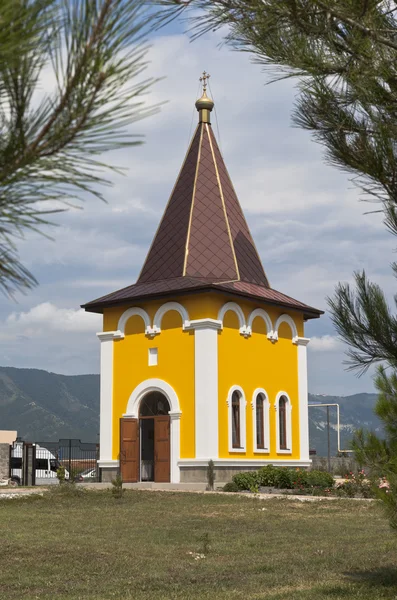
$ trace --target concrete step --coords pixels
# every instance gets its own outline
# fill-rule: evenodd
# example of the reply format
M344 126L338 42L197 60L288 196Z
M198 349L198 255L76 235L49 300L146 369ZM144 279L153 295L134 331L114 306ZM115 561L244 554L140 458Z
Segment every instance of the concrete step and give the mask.
M177 491L205 491L207 487L207 483L168 483L146 482L139 482L137 483L124 483L123 486L126 489L146 489L170 491L174 490ZM82 482L75 485L90 489L108 489L112 488L112 483L88 483Z

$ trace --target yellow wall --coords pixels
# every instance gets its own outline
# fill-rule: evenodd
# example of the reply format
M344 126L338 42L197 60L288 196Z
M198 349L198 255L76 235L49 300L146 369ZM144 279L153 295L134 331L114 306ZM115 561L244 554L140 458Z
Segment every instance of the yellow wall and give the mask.
M113 459L117 459L119 452L119 420L126 411L129 398L134 389L144 380L154 378L162 379L171 385L178 396L183 417L181 421L181 443L180 448L181 458L193 458L195 445L194 430L194 332L182 332L182 319L177 311L170 311L164 315L161 327L161 334L152 339L145 336L143 320L137 316L131 317L127 322L124 339L114 341L113 396ZM124 311L125 309L107 311L104 321L106 330L112 330L117 328L118 319ZM148 366L148 354L149 348L158 348L158 366ZM152 319L160 304L154 304L144 306Z
M231 312L225 314L223 330L218 333L219 391L219 458L284 458L288 460L299 458L299 417L297 367L297 346L291 343L292 334L288 325L282 324L279 330L279 340L274 344L267 339L264 323L260 318L254 319L252 336L246 339L240 334L237 316ZM174 388L179 400L182 413L181 424L181 458L195 458L194 417L194 331L183 332L180 314L171 310L163 318L160 334L151 339L144 335L144 321L138 316L131 317L127 323L124 339L114 341L113 406L113 458L117 460L119 452L119 420L126 411L128 400L133 390L144 380L154 378L162 379ZM226 401L229 389L234 385L242 386L246 397L246 450L244 454L228 453L228 414ZM253 392L257 387L265 388L270 404L270 431L271 443L270 454L253 454L253 423L251 402ZM292 406L292 454L276 456L276 430L274 402L278 391L285 391L289 396ZM187 309L190 319L211 318L216 319L220 308L232 299L216 294L198 294L190 296L172 298ZM116 331L119 318L129 306L106 309L104 315L104 331ZM299 335L303 336L303 318L301 314L263 306L274 324L280 314L289 314L295 321ZM166 301L133 304L146 310L152 322L156 310ZM234 300L244 310L246 322L251 311L259 306L253 302L236 299ZM148 348L158 348L158 366L148 366Z
M232 311L225 314L223 330L219 337L219 458L254 458L265 459L269 457L288 460L298 459L300 454L299 435L299 412L297 366L297 346L292 343L292 334L289 325L283 323L279 329L279 338L276 344L267 339L265 323L259 318L254 319L252 336L246 339L239 334L239 325L237 317ZM229 453L228 430L228 413L227 398L229 390L234 385L238 385L244 390L246 402L246 453ZM252 406L253 392L258 388L263 388L267 393L270 406L269 414L270 428L270 454L254 453L253 411ZM281 391L286 392L290 398L292 409L291 414L292 454L276 454L276 412L274 405L277 394ZM281 311L266 310L274 324ZM302 336L303 320L295 317L298 333ZM244 310L247 319L248 311Z

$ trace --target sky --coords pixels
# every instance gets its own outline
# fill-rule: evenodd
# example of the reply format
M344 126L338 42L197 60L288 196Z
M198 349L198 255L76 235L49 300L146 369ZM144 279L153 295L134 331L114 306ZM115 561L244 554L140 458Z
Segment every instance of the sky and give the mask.
M65 374L99 373L99 342L95 334L101 330L101 316L86 313L78 307L83 303L135 282L164 209L197 122L197 113L194 107L201 71L208 70L216 112L213 127L230 174L272 287L315 307L327 311L326 297L332 295L338 281L352 281L352 273L365 267L368 276L381 285L390 298L394 292L394 280L390 267L394 254L395 242L384 226L380 215L365 214L371 207L360 201L360 194L344 173L325 164L323 148L312 141L310 134L292 126L291 116L295 95L294 82L284 81L266 85L268 78L259 65L252 63L248 54L235 52L219 44L221 36L213 33L191 42L180 26L174 24L150 39L149 65L143 76L163 77L147 95L147 104L161 104L158 114L133 124L132 132L145 135L145 144L102 157L127 169L126 176L112 175L113 188L105 190L107 204L89 197L81 210L72 209L54 219L58 226L44 231L52 240L31 232L18 245L21 259L39 280L39 286L24 295L19 292L14 300L0 297L0 365L37 368ZM373 391L372 373L359 377L345 370L345 346L337 337L329 317L326 313L321 319L307 322L305 334L312 339L308 347L309 391L318 394L346 395Z

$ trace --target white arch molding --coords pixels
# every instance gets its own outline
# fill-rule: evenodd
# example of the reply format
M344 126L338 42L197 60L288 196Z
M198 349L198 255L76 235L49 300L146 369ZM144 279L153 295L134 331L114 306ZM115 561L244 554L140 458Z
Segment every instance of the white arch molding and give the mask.
M278 332L279 328L282 323L286 323L290 326L292 333L292 343L297 344L298 338L298 334L295 322L294 321L290 316L286 314L281 314L276 321L274 329L274 333L273 338L278 341Z
M252 329L253 321L257 318L262 318L266 326L267 332L267 338L272 340L274 334L273 329L273 325L270 317L267 312L262 309L258 308L252 311L248 318L247 331L248 335L252 335Z
M138 316L142 318L144 322L145 328L145 335L153 335L153 331L151 327L150 318L147 312L143 309L139 307L133 307L126 310L121 316L118 322L118 329L124 337L125 333L125 329L127 322L130 318L134 316Z
M244 314L241 308L237 303L233 302L228 302L221 307L218 313L218 320L222 322L222 328L223 326L223 321L225 314L229 311L235 312L238 317L239 321L239 332L246 337L248 336L247 328Z
M180 483L180 472L178 464L180 457L180 421L181 411L178 397L174 389L166 382L160 379L153 378L143 381L133 390L128 401L126 412L123 417L139 418L139 408L141 400L149 393L155 391L163 393L169 402L170 408L169 414L171 418L170 439L171 483Z
M167 302L160 307L155 314L153 321L153 330L155 334L160 333L161 331L161 325L162 319L165 314L170 311L177 311L181 315L182 319L182 329L188 328L190 324L189 315L185 307L177 302Z

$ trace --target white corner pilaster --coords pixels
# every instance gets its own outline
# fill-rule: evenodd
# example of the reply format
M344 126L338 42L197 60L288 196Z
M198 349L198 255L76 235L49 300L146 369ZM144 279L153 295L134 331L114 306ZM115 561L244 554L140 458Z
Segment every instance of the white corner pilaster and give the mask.
M180 454L180 423L181 411L170 411L169 413L171 421L171 472L170 477L171 483L180 483L180 470L179 466Z
M219 451L218 444L218 330L222 330L222 321L213 319L201 319L190 322L189 329L194 329L195 341L195 453L196 459L207 461L217 459Z
M96 333L101 343L100 354L100 464L104 461L112 461L112 431L113 421L112 417L113 399L113 340L123 338L121 331L112 331L108 332Z
M299 406L300 436L300 460L309 461L309 433L308 410L308 392L307 369L307 346L310 340L309 338L297 337L296 342L298 354L298 384Z

